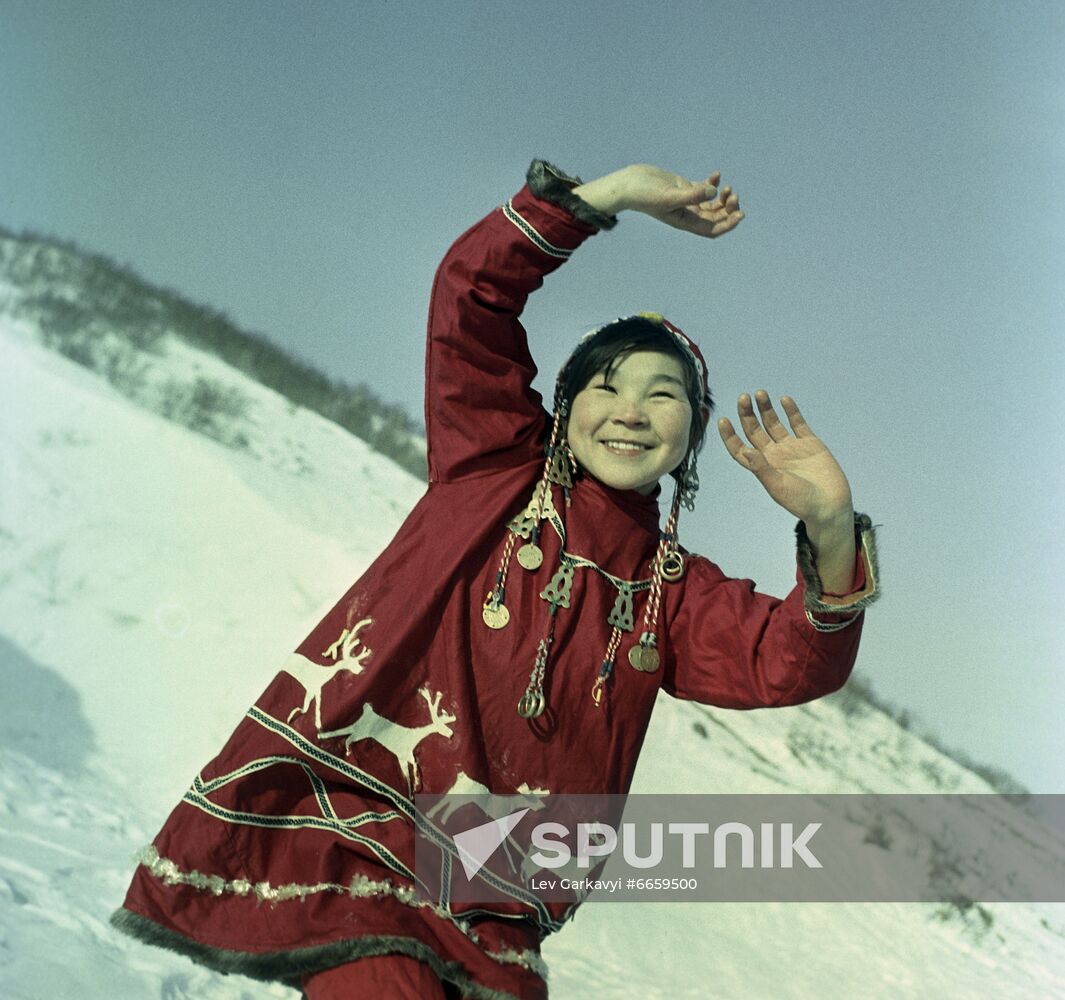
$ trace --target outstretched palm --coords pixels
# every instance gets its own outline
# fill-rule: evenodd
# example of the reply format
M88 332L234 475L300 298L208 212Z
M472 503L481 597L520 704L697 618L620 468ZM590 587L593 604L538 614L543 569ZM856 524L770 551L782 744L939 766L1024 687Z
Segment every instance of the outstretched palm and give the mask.
M751 397L745 394L740 397L738 408L740 424L750 444L746 446L726 417L719 421L719 431L725 447L736 461L756 476L772 499L798 518L809 523L824 523L839 518L850 519L852 502L849 484L839 464L825 445L808 426L793 399L784 395L781 402L791 427L792 434L781 423L766 392L761 390L755 395L762 423L755 414Z
M705 237L714 238L732 230L744 217L739 208L739 200L730 187L723 188L718 196L717 185L720 180L720 172L713 173L706 181L694 182L684 177L647 164L636 164L624 169L624 206L647 214L677 228Z

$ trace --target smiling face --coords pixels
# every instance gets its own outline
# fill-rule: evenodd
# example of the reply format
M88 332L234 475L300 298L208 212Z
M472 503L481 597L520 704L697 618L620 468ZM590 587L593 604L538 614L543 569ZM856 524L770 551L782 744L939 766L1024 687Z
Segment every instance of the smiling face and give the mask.
M573 397L568 424L567 439L576 459L584 470L610 487L650 494L661 478L679 465L687 453L692 422L692 411L687 392L684 367L676 356L655 351L635 351L620 359L608 378L600 371Z

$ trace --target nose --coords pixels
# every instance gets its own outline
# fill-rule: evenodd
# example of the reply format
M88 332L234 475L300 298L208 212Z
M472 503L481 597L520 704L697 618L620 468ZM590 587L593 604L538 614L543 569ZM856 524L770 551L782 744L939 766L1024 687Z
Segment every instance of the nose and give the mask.
M616 400L611 418L613 422L629 427L645 426L648 422L646 410L641 399L619 395Z

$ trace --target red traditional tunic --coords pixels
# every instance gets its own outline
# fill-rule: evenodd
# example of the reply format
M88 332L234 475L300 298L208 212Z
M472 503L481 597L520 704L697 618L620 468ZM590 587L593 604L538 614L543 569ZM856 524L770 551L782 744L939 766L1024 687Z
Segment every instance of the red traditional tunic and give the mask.
M115 925L221 970L297 983L303 974L374 954L401 953L420 958L470 996L545 996L540 939L559 925L519 907L496 914L452 912L414 897L412 793L445 792L469 778L500 794L527 788L572 793L623 793L628 789L659 687L677 697L735 709L795 704L841 687L854 664L862 622L835 633L818 633L804 614L802 581L783 601L755 592L752 582L728 578L704 557L689 557L683 580L664 586L660 670L647 674L631 668L623 655L638 637L646 590L634 593L635 631L627 633L602 706L594 708L589 694L607 645L619 582L646 581L658 541L659 514L656 500L580 477L568 508L558 488L553 496L557 527L545 522L542 567L534 573L513 565L506 583L510 625L495 632L482 621L482 605L495 580L508 524L528 506L543 466L548 417L531 385L535 369L519 319L528 295L597 229L550 199L531 173L529 185L458 238L439 267L432 293L427 356L428 489L385 551L300 644L213 761L204 767L143 858ZM567 607L558 611L546 690L550 711L532 722L516 713L550 610L542 595L564 551L576 560Z

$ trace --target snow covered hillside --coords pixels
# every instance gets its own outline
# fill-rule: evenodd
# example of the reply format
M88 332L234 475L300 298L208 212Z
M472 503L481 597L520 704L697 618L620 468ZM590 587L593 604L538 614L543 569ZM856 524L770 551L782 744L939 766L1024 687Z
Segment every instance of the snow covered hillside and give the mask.
M4 480L0 500L0 885L0 995L11 1000L297 997L291 990L209 972L180 957L142 945L111 930L106 918L121 901L138 851L299 641L386 544L424 486L342 429L184 343L164 337L150 377L208 375L243 398L228 446L134 404L94 373L41 345L39 330L3 311L13 292L0 286L0 459ZM545 947L553 998L707 997L743 1000L802 998L1065 998L1065 905L989 904L964 907L916 904L588 905ZM739 714L661 699L638 772L635 791L988 792L990 786L867 705L839 698L794 709Z

